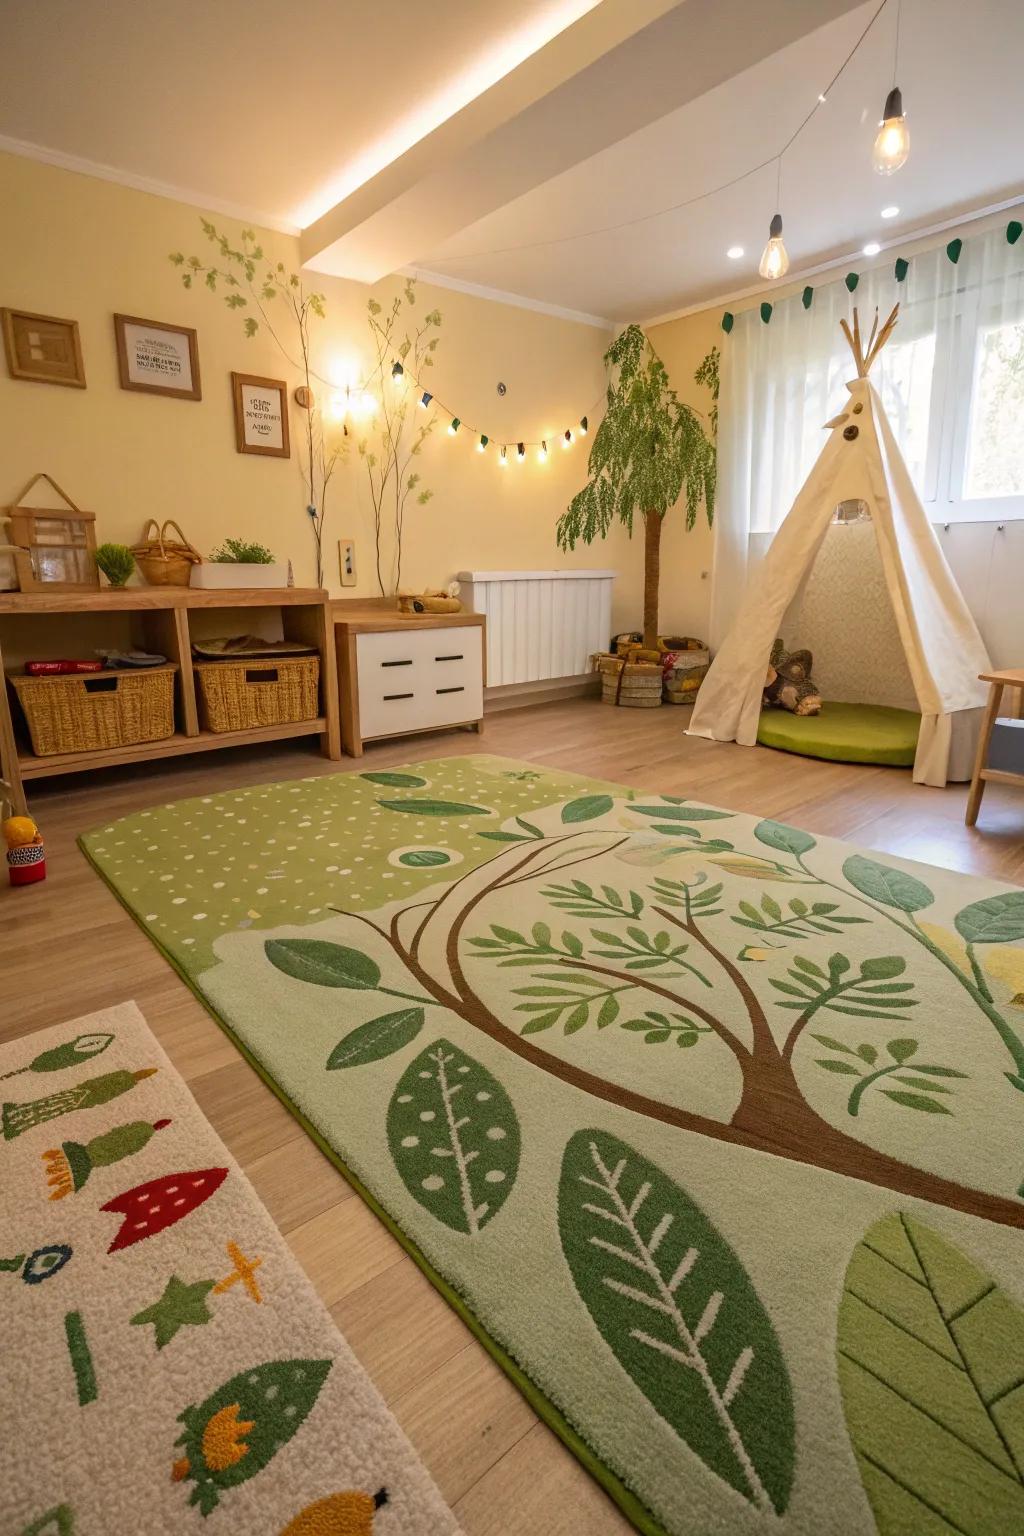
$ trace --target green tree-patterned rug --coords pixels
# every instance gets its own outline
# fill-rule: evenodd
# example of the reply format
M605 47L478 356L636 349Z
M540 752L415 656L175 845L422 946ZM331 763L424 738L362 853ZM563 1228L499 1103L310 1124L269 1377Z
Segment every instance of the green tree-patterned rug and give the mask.
M0 1205L0 1443L3 1447L0 1529L6 1536L242 1536L456 1536L456 1521L298 1266L255 1192L210 1126L133 1003L127 1003L0 1046L2 1201Z
M954 1532L998 1536L1024 1529L1024 892L856 849L779 823L484 756L317 778L191 800L125 818L83 839L88 856L261 1072L373 1204L551 1424L642 1530L691 1536L776 1530L826 1536Z

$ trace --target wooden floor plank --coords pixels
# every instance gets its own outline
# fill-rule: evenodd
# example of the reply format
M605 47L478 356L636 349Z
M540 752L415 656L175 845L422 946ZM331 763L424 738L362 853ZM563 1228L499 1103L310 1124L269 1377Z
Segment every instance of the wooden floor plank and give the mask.
M630 711L577 700L489 716L485 741L465 732L369 746L362 761L325 762L305 743L239 750L49 781L32 786L32 807L47 841L48 879L38 886L0 892L0 1039L11 1038L134 997L214 1126L244 1166L316 1286L453 1503L468 1536L619 1536L628 1528L621 1515L552 1435L386 1231L237 1053L231 1042L87 864L74 842L77 835L129 812L193 795L332 772L360 772L427 757L487 751L792 822L814 832L955 869L1024 884L1024 795L1008 786L990 785L977 829L963 826L966 786L939 790L913 786L908 772L831 764L685 737L686 710Z

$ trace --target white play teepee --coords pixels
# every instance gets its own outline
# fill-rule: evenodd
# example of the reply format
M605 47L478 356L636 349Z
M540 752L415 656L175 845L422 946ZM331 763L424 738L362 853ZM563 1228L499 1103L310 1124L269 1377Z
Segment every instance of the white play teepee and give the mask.
M755 744L769 654L789 606L810 573L839 502L854 500L866 502L873 525L885 584L922 719L913 773L915 782L936 785L969 778L984 689L977 675L992 668L986 649L915 490L877 393L869 381L869 370L896 324L898 304L879 331L877 313L865 348L854 309L852 329L842 320L858 374L847 386L851 398L845 410L826 425L831 429L828 441L744 595L736 621L719 650L697 697L688 734L749 745ZM871 646L871 635L859 630L858 645ZM850 610L856 610L857 590L850 590ZM785 635L787 643L801 644L800 635Z

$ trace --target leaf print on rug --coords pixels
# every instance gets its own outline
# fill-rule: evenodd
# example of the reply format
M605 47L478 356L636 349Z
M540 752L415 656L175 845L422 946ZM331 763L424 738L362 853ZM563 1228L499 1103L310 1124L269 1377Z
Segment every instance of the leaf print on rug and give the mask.
M185 1217L214 1194L227 1176L229 1170L222 1166L171 1173L136 1186L102 1205L101 1210L123 1214L125 1220L107 1251L111 1253L127 1247L163 1231Z
M854 1250L845 1277L837 1333L838 1373L848 1429L880 1536L902 1536L909 1531L960 1531L975 1536L1006 1536L1024 1526L1024 1311L963 1253L906 1213L893 1213L871 1227Z
M91 1033L82 1035L57 1047L43 1051L25 1066L0 1074L0 1081L29 1072L45 1072L59 1070L75 1066L88 1059L103 1052L115 1038L112 1033Z
M200 1404L187 1406L178 1417L185 1428L175 1444L183 1447L183 1454L171 1468L174 1481L190 1480L195 1484L189 1500L205 1517L218 1505L220 1492L244 1482L264 1468L303 1423L315 1403L332 1365L332 1360L287 1359L267 1362L232 1377Z
M74 1518L72 1508L65 1503L50 1509L23 1529L20 1536L74 1536Z
M396 1085L388 1110L387 1129L390 1152L405 1186L418 1203L449 1228L475 1237L498 1212L511 1192L520 1164L520 1128L512 1103L499 1081L476 1060L443 1038L421 1052L409 1065Z
M359 1490L347 1491L333 1494L306 1507L281 1531L280 1536L373 1536L375 1514L388 1502L387 1490L382 1488L373 1496Z
M164 1118L152 1123L141 1120L120 1125L83 1143L66 1140L59 1149L49 1149L42 1154L52 1201L60 1200L80 1191L96 1168L105 1167L137 1153L146 1146L154 1134L171 1123L170 1119Z
M2 1111L2 1137L8 1141L49 1120L77 1110L99 1107L128 1092L141 1081L156 1074L158 1068L146 1068L133 1071L120 1069L78 1083L40 1098L25 1102L5 1102Z
M763 1514L785 1511L794 1474L795 1430L789 1377L774 1329L738 1257L686 1192L629 1145L600 1130L581 1130L568 1142L563 1159L558 1206L561 1245L577 1289L607 1345L654 1408L713 1471Z

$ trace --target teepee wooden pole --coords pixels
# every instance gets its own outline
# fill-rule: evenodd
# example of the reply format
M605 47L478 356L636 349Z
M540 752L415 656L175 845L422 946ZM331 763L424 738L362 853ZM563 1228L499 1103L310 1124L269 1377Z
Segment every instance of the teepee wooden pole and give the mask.
M879 317L878 307L876 305L871 331L867 345L867 354L870 355L878 331Z
M864 365L865 376L889 338L898 321L899 304L897 301L878 334L873 346L869 348L869 352Z
M865 377L863 358L860 349L860 341L856 310L854 310L854 331L852 332L845 318L840 318L840 326L849 344L856 368L858 377Z

